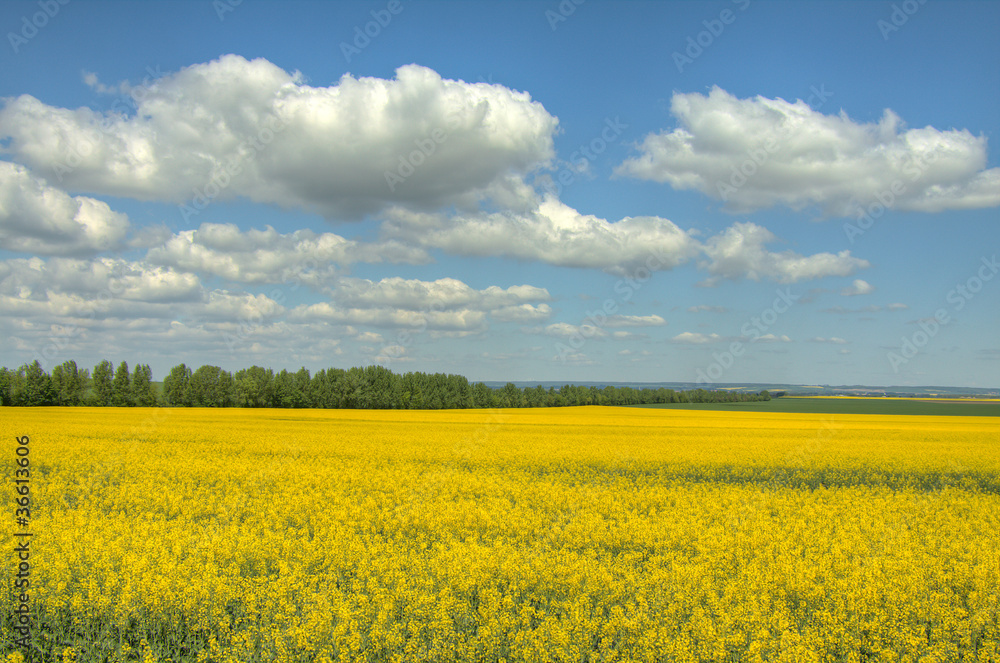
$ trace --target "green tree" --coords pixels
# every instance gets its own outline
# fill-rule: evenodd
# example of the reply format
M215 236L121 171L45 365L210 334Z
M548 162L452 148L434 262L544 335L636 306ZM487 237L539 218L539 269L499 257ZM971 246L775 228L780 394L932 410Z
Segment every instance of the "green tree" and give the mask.
M67 373L64 369L63 365L58 365L53 368L51 375L51 382L53 390L55 394L55 401L57 405L73 405L69 396L66 392L66 383L68 379Z
M275 377L272 401L275 407L292 408L299 408L304 406L305 400L305 394L302 392L301 381L296 380L296 374L289 373L286 369L282 369Z
M474 407L481 408L485 408L494 407L495 400L494 391L484 383L478 382L472 388Z
M311 396L311 380L310 373L305 367L301 367L299 371L294 375L294 391L296 398L296 403L293 407L313 407Z
M10 370L8 373L8 385L10 404L16 406L20 406L25 404L24 400L25 392L25 378L26 366L23 365L16 370Z
M107 406L111 404L112 400L112 385L114 374L113 366L109 360L103 360L95 366L92 376L93 388L93 402L99 406Z
M131 397L131 383L128 364L123 360L119 365L115 373L112 384L111 405L119 407L132 406L134 403Z
M69 360L53 368L52 375L52 384L56 394L56 403L60 405L74 406L84 403L89 380L89 372L85 369L79 370L75 361Z
M524 397L522 391L514 384L508 381L501 391L501 407L524 407Z
M173 367L163 383L163 396L166 404L176 406L191 406L191 400L188 391L188 385L193 373L184 363Z
M37 359L29 365L24 366L24 391L22 397L22 404L29 406L42 406L55 404L56 396L49 375L44 371Z
M0 405L4 406L8 406L12 405L11 390L11 371L5 367L0 367Z
M187 387L187 395L191 405L198 407L229 407L233 401L234 382L231 374L217 366L203 365L191 374Z
M545 407L547 403L547 392L543 386L539 385L534 388L525 388L524 393L526 400L527 407Z
M237 371L234 376L234 398L236 406L256 408L270 406L272 402L274 375L273 370L255 365L249 368Z
M157 397L153 390L151 369L148 365L136 364L131 381L131 400L136 406L145 407L155 406L157 403Z

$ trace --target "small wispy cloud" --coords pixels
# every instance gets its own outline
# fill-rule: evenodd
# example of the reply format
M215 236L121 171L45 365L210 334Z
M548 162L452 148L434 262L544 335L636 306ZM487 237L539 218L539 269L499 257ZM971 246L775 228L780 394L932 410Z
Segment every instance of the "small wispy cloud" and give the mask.
M839 293L843 296L856 296L869 294L875 291L875 287L861 279L855 279L851 286L842 289Z

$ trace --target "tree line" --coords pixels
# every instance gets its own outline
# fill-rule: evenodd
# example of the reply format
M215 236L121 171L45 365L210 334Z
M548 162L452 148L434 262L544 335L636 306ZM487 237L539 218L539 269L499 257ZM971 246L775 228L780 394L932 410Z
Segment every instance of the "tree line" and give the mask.
M182 363L172 369L160 388L155 390L149 365L139 364L132 371L124 360L115 368L109 360L100 361L90 372L71 360L53 368L50 376L37 361L14 370L0 367L0 404L7 406L160 406L389 409L431 409L576 406L583 405L631 405L642 404L736 402L770 400L769 392L751 393L697 389L685 391L661 388L606 387L566 385L559 388L538 386L521 388L512 383L496 389L455 374L412 372L398 374L382 366L323 369L313 374L303 367L295 373L254 366L231 373L217 366L204 365L194 370Z

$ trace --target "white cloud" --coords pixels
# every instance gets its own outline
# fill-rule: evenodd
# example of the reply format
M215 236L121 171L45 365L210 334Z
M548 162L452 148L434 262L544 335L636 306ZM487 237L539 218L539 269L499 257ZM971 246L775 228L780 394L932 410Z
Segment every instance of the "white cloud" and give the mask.
M608 335L606 331L601 328L590 324L574 325L569 323L559 322L542 327L528 328L524 329L527 333L538 334L542 334L559 338L568 339L576 337L582 337L586 339L593 338L602 338Z
M453 254L469 256L503 256L523 260L532 260L560 266L599 269L614 273L622 273L643 267L667 271L697 256L699 243L670 221L659 217L627 217L615 222L580 213L551 196L547 196L535 209L525 212L478 213L466 215L419 214L396 209L389 214L382 230L390 237L427 248L439 248Z
M246 321L253 325L262 320L273 317L284 312L284 307L264 294L252 294L219 290L207 293L206 300L202 309L202 315L211 319Z
M253 201L309 210L331 217L359 217L392 204L428 209L446 205L473 206L488 197L505 206L531 203L536 198L523 176L551 162L558 121L527 94L498 85L442 79L435 71L416 65L401 66L392 80L345 75L330 87L309 87L299 73L288 73L267 60L228 55L163 76L145 86L134 115L52 107L28 95L9 99L0 111L0 139L9 138L8 153L40 174L71 189L147 200L188 202L199 194L224 200L242 196ZM404 173L403 181L390 184L385 173Z
M608 317L603 326L610 327L645 326L659 326L666 325L667 321L659 315L638 316L624 315L612 315Z
M824 343L841 345L849 343L848 341L842 338L836 337L825 338L821 337L815 337L808 340L811 342Z
M874 292L875 287L861 279L855 279L850 287L843 288L840 293L843 296L852 296L865 295Z
M328 302L321 302L316 304L296 306L289 314L289 320L297 322L322 321L345 325L367 325L376 327L418 330L430 329L450 331L467 331L480 332L486 330L486 316L485 312L466 309L447 311L420 311L385 308L342 308Z
M332 301L300 305L291 311L289 319L295 321L313 321L320 320L343 325L358 325L428 331L449 336L482 333L487 329L487 314L500 321L537 321L547 319L551 314L551 308L543 302L552 299L547 290L528 285L520 285L503 288L492 286L477 291L458 279L446 278L430 281L392 277L376 281L345 276L328 290Z
M390 344L382 347L376 352L373 351L373 362L381 364L387 364L391 362L406 362L413 361L412 357L407 356L407 347L397 344Z
M0 261L0 333L26 362L38 356L49 367L66 359L122 355L140 356L147 362L157 355L175 357L179 351L191 363L198 357L217 363L218 356L235 356L256 347L260 354L286 359L290 356L311 356L323 349L336 352L329 330L307 325L288 326L281 318L287 313L281 304L266 295L206 288L195 276L143 263L105 257L88 261L64 258L35 258Z
M410 310L441 310L465 307L480 310L499 309L519 306L525 303L550 301L551 297L546 289L527 285L514 286L504 289L494 285L482 290L476 290L459 280L452 278L444 278L432 281L391 277L377 281L355 278L343 278L338 281L335 294L337 301L345 305L365 307L386 306Z
M197 277L141 263L114 258L101 258L90 260L63 258L11 259L0 264L0 293L37 301L56 300L62 297L80 301L88 311L112 303L168 304L199 301L204 298L204 289Z
M854 309L838 306L822 309L822 312L826 312L843 315L867 313L874 313L889 310L902 310L910 307L904 305L894 304L887 307L876 305L870 305Z
M704 334L697 332L684 332L674 336L670 341L681 344L692 344L696 345L719 342L726 340L725 338L715 333L708 334Z
M778 239L767 229L752 223L737 223L702 244L693 237L694 231L684 231L670 221L659 217L627 217L614 222L583 214L548 195L536 209L528 213L502 212L452 216L434 213L417 213L399 209L391 210L382 228L384 237L427 249L436 248L455 255L472 256L500 256L561 266L598 269L615 274L639 274L676 268L702 253L707 258L699 261L698 266L711 274L704 284L713 286L723 279L767 279L787 283L830 276L848 276L870 265L867 261L852 257L847 249L837 254L821 253L805 256L789 251L769 252L765 245Z
M768 333L755 338L755 342L767 343L782 342L791 342L792 339L789 336L785 335L778 336L772 333Z
M333 233L316 233L305 229L286 234L279 233L269 226L264 230L241 230L234 224L205 223L195 230L180 231L161 245L150 249L146 257L151 263L206 275L217 276L240 283L300 283L312 286L329 285L339 272L353 264L384 262L418 264L429 262L430 258L424 251L408 247L393 241L372 244L348 240Z
M328 288L332 301L299 304L287 310L283 296L206 287L195 274L145 262L110 259L35 258L0 261L0 335L10 339L9 348L31 354L56 343L62 358L125 352L172 355L182 350L186 361L199 357L218 363L214 356L269 358L284 364L288 359L317 361L340 352L339 339L352 338L375 347L385 342L383 335L359 326L377 327L426 334L429 339L458 338L486 331L488 316L497 320L519 322L547 320L551 314L548 290L527 285L474 289L455 279L428 281L342 279L343 293L336 287ZM219 236L218 243L242 241L239 236Z
M726 307L705 305L696 305L688 308L687 311L691 313L706 312L725 313L729 311Z
M767 251L766 245L775 241L776 237L765 228L749 222L735 224L720 234L708 239L703 249L708 261L699 261L699 266L708 271L711 276L705 283L713 286L723 279L734 279L748 278L755 281L765 278L782 283L790 283L829 276L848 276L859 270L870 266L868 261L852 257L847 249L837 254L823 253L805 256L790 251L778 252Z
M595 365L597 362L591 359L585 353L571 353L567 354L561 354L553 356L552 360L565 364L581 366Z
M859 205L874 202L881 193L902 189L895 197L895 208L927 212L1000 206L1000 168L987 168L987 137L975 137L967 130L939 130L929 126L907 130L899 116L887 109L877 123L864 124L852 121L842 110L839 115L825 115L798 99L795 103L760 96L742 100L715 86L708 95L674 93L670 107L680 126L676 129L647 135L639 146L639 154L617 167L616 174L667 183L676 189L695 189L713 198L726 200L730 211L748 211L782 205L797 209L815 205L830 216L854 215Z
M491 317L502 322L517 322L522 324L547 320L552 314L552 308L547 304L534 305L528 304L522 304L517 306L507 306L491 311Z
M611 336L616 340L628 340L641 339L648 338L648 335L625 331L619 331L621 330L612 332Z
M121 245L129 228L129 221L125 215L115 212L104 202L83 196L73 197L33 175L25 167L0 160L0 246L7 250L42 255L79 256L92 254L116 248Z

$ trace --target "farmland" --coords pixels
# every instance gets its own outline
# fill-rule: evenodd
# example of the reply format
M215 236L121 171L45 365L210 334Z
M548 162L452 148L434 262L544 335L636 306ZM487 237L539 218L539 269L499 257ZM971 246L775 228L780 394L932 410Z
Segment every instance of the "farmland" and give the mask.
M904 398L878 397L874 398L835 396L831 397L785 397L763 401L719 403L682 403L635 405L639 407L675 409L764 412L775 413L846 414L900 415L965 416L1000 416L1000 400L980 398Z
M34 644L45 660L118 661L615 661L1000 661L1000 548L1000 422L997 418L648 409L595 407L543 409L396 411L165 408L2 408L4 439L31 436ZM11 633L13 564L3 566L2 632ZM12 489L2 499L6 515L15 511ZM6 540L13 540L14 523L5 515Z

